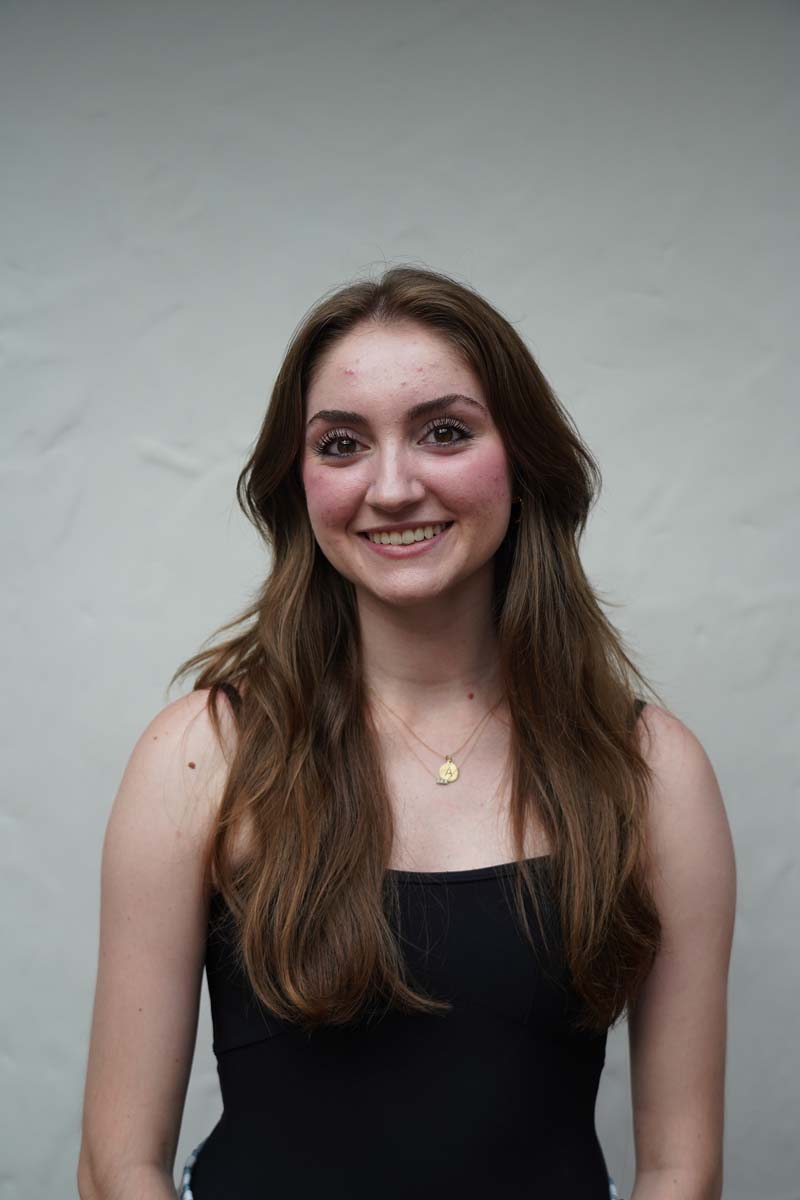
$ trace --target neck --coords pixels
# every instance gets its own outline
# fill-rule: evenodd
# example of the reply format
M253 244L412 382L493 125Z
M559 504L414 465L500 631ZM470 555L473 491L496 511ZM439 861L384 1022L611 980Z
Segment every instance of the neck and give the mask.
M379 603L373 595L359 596L359 619L364 680L367 687L411 724L439 713L444 720L478 718L500 697L501 688L496 636L491 620L490 597L440 597L429 605L400 607Z

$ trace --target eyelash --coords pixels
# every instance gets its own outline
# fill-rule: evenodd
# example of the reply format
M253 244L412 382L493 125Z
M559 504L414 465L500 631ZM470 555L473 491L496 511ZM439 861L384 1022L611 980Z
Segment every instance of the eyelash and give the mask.
M326 453L326 447L340 440L355 441L350 432L344 429L334 429L326 432L314 448L314 452L322 457L341 458L353 457L355 452L332 455ZM426 428L425 435L440 427L453 428L463 435L458 441L465 441L470 439L474 436L468 427L457 418L451 417L434 418ZM446 443L438 443L438 445L448 448L459 443L457 442L450 442Z

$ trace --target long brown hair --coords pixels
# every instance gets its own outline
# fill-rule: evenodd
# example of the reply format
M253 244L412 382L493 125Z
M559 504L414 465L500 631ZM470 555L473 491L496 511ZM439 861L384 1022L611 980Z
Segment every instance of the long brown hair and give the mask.
M216 888L235 919L240 960L258 997L273 1013L306 1029L356 1021L375 998L404 1011L443 1013L450 1004L426 994L409 980L389 916L398 911L395 879L385 873L392 847L392 817L377 739L366 712L354 587L321 554L308 521L300 473L305 399L312 374L329 347L361 322L416 321L446 339L479 378L508 455L521 508L496 555L493 616L511 721L511 827L519 861L514 880L517 914L533 946L524 900L532 901L543 940L548 944L538 888L544 878L561 924L562 959L581 1004L575 1027L592 1032L609 1028L633 1001L660 945L660 921L647 882L645 820L650 774L636 735L637 682L657 695L633 663L622 637L605 615L580 563L578 544L601 483L599 469L522 339L505 318L471 288L443 274L403 265L332 291L307 313L290 340L255 447L237 481L238 502L272 553L272 569L247 609L211 636L231 635L183 662L169 685L199 667L194 689L210 688L210 720L220 736L217 702L223 690L235 700L236 742L205 861L205 885ZM532 872L522 853L526 829L534 816L551 844L546 875ZM235 853L243 829L249 838L246 856Z

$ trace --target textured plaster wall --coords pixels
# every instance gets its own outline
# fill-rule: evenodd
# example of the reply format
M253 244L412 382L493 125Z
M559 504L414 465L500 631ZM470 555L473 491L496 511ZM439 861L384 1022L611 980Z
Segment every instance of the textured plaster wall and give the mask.
M133 741L158 708L172 668L242 604L265 568L259 547L233 501L233 487L294 323L322 291L384 261L420 261L470 280L517 323L600 462L606 483L583 546L587 568L644 668L709 751L725 796L738 853L739 905L730 988L725 1197L800 1198L798 1147L797 596L797 343L789 338L797 303L798 6L768 2L385 2L5 2L0 8L0 119L3 171L0 279L4 632L2 856L2 1200L72 1195L97 946L100 845L109 808ZM633 1169L625 1026L611 1033L597 1121L609 1165L627 1197ZM216 1122L219 1105L205 992L178 1161Z

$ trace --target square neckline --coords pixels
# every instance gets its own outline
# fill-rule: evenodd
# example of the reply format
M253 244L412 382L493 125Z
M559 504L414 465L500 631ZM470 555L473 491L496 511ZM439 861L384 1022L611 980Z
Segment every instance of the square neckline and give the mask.
M394 878L401 884L442 884L478 881L512 874L519 861L530 864L537 864L552 858L552 854L543 854L528 858L472 868L451 870L421 871L406 869L387 868L385 874ZM212 905L222 903L222 893L217 889L212 887L209 898Z

